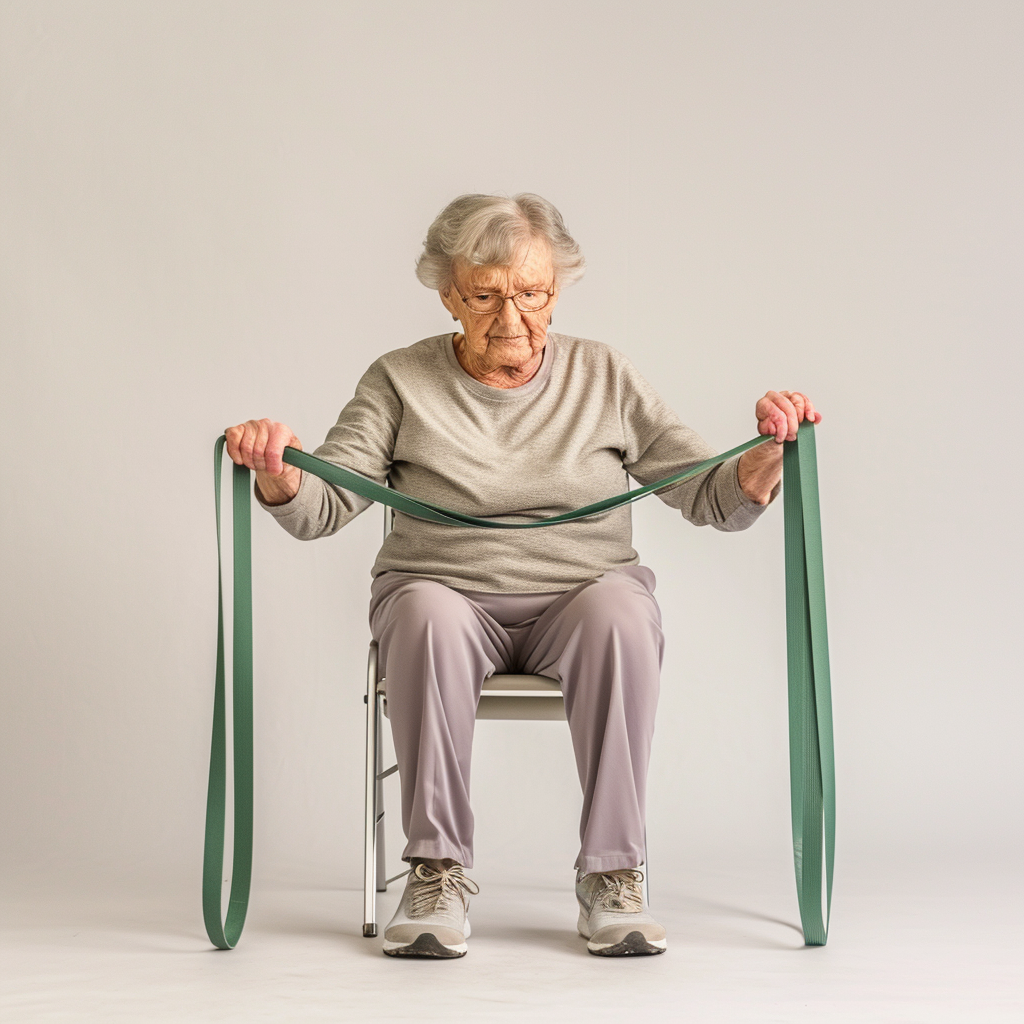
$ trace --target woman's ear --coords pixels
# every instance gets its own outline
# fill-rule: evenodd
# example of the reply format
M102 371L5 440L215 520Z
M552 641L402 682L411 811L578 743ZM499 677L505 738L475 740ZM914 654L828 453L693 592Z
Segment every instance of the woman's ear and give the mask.
M560 288L556 286L549 304L551 312L549 314L548 324L550 327L553 317L553 311L554 307L557 303L558 298L560 294Z

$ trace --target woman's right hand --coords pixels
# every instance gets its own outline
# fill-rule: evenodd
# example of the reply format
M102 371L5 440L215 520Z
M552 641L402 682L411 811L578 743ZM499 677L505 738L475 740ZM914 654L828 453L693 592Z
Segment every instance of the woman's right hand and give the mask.
M302 451L302 444L287 425L265 418L258 420L252 420L225 429L226 445L229 456L235 463L256 471L257 489L267 504L278 505L290 501L298 491L301 480L301 469L284 463L282 458L283 448L290 446Z

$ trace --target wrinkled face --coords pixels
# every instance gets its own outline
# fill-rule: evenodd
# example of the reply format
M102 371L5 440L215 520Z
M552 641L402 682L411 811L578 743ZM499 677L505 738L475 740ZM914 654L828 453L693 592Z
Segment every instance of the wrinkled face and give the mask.
M473 266L460 261L454 269L455 283L451 289L440 293L445 307L461 321L466 347L474 360L483 367L518 367L530 362L546 344L548 323L558 298L549 242L540 236L517 248L511 266ZM511 295L531 289L553 293L547 304L536 312L521 312L511 300ZM508 297L499 312L482 314L469 309L462 298L493 292Z

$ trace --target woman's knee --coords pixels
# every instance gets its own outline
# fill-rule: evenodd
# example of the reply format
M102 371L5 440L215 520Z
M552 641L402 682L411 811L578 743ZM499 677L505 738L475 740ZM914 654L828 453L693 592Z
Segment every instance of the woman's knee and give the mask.
M388 622L403 632L419 634L428 629L445 633L462 630L472 624L474 617L471 609L464 597L445 585L436 581L416 579L404 584L401 590L391 598L387 612Z
M621 637L636 639L649 638L659 649L663 642L662 622L660 609L650 590L634 577L614 574L605 574L588 587L584 588L574 602L574 612L581 628L595 639Z

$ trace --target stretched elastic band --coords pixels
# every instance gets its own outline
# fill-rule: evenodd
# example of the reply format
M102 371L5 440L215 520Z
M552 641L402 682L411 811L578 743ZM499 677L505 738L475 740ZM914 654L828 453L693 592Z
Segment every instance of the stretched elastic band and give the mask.
M832 722L817 471L813 424L804 420L794 441L784 443L783 468L792 827L798 899L805 944L824 945L827 939L834 863L835 791ZM233 547L234 551L232 708L234 828L233 865L226 918L222 911L227 770L227 735L220 494L225 436L215 442L214 469L218 564L218 622L214 709L203 868L203 915L208 935L217 948L235 947L244 926L251 882L253 826L253 646L252 635L250 470L233 463ZM469 516L398 492L350 470L287 446L282 461L359 495L421 519L475 528L512 529L550 527L606 512L682 482L772 438L761 436L665 479L564 514L538 519L509 521ZM822 855L826 878L826 910L822 915Z

